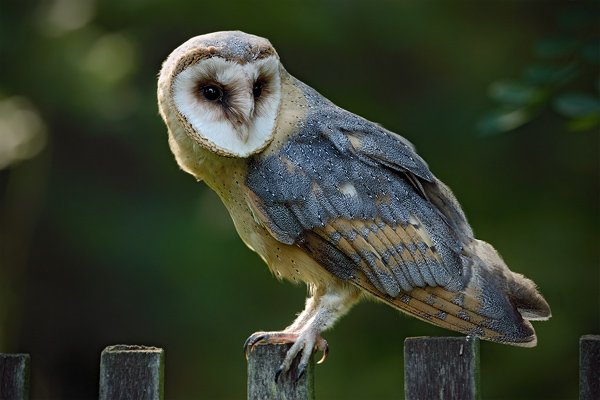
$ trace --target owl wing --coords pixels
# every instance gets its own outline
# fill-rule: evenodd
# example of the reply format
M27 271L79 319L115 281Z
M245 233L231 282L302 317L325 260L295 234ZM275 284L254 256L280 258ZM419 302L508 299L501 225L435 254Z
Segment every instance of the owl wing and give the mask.
M448 189L432 175L427 166L405 139L355 115L334 107L321 107L318 112L310 115L294 136L276 152L251 159L247 180L248 198L258 220L278 241L299 246L336 277L354 284L394 307L434 324L456 331L505 342L531 342L531 332L525 324L522 333L501 332L493 318L500 318L483 305L481 296L469 295L466 290L471 278L469 264L474 262L464 252L465 245L473 240L471 230L458 204ZM514 309L509 304L502 304L503 308Z

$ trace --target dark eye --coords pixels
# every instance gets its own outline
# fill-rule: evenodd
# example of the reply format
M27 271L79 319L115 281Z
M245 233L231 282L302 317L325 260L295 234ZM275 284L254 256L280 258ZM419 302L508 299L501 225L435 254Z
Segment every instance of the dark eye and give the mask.
M201 90L202 93L205 98L210 101L214 101L218 100L222 97L223 93L221 88L217 86L211 85L207 86L204 86Z
M254 84L253 91L253 95L255 98L259 98L261 96L263 87L263 84L259 82L257 82Z

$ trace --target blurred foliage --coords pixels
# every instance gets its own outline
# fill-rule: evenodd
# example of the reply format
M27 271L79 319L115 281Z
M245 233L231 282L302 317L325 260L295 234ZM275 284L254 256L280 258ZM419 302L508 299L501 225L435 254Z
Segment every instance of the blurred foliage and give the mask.
M270 38L287 69L339 105L407 136L430 164L431 169L455 191L479 237L496 245L511 268L534 279L553 308L553 320L536 324L539 346L530 350L482 342L482 398L520 399L576 399L578 337L599 331L599 191L597 135L565 135L564 117L541 111L551 106L568 116L567 128L592 129L597 97L597 65L584 57L597 56L574 28L555 24L556 17L576 15L582 7L597 17L598 2L453 1L364 1L280 2L153 0L31 0L0 2L0 256L0 351L32 353L33 399L97 399L99 353L105 345L121 343L155 345L166 348L166 398L236 399L245 397L245 362L241 349L244 339L255 330L283 328L303 306L305 288L275 281L259 258L243 246L218 198L202 184L178 170L166 143L166 130L156 111L156 75L169 52L193 35L224 29L239 29ZM316 370L318 399L394 399L402 397L402 341L407 336L452 334L378 304L363 302L326 335L332 349L328 361ZM497 76L515 76L531 59L531 44L547 36L535 49L539 61L520 80L491 86L493 96L511 107L503 126L514 126L535 114L537 122L521 126L522 135L476 136L473 123L486 111L482 93Z
M559 30L537 41L533 48L536 58L536 62L526 67L520 79L495 81L489 88L489 97L499 105L480 119L478 128L482 134L495 134L513 130L536 118L549 107L566 120L567 131L597 131L600 124L600 13L597 1L565 11L561 10L556 18Z
M10 165L35 156L42 150L45 144L45 127L38 113L33 106L29 103L27 99L17 97L15 98L6 98L0 101L0 169L6 168Z

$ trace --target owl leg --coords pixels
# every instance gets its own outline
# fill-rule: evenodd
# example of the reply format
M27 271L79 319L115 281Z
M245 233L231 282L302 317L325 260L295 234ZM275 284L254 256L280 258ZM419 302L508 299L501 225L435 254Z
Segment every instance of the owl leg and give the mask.
M293 343L277 373L276 378L283 372L288 372L293 361L298 355L300 358L296 373L297 380L303 374L313 351L318 350L323 352L323 356L319 363L324 361L328 353L328 346L326 340L322 338L321 332L333 326L336 320L347 312L358 300L359 294L357 290L349 286L336 285L324 287L311 287L311 297L307 299L305 309L301 312L293 323L282 331L276 332L258 332L250 336L244 345L246 354L252 351L253 347L260 343Z

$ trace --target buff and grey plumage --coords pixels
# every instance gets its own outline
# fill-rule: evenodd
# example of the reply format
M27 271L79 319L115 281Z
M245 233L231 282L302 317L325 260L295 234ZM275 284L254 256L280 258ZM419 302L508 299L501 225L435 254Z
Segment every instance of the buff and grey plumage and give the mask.
M531 347L536 345L536 335L529 320L547 320L551 310L530 279L510 271L492 245L476 239L452 191L436 178L406 139L333 104L313 89L291 76L283 67L273 46L265 39L240 32L219 32L192 38L172 52L164 64L159 77L158 95L160 112L169 130L169 144L181 168L207 183L218 194L229 211L242 240L265 260L270 269L279 277L306 282L310 290L305 309L289 327L279 332L258 332L248 339L249 348L260 341L293 342L281 370L287 370L295 356L301 354L300 369L306 364L313 349L327 350L327 344L320 334L365 295L435 325L496 342Z

